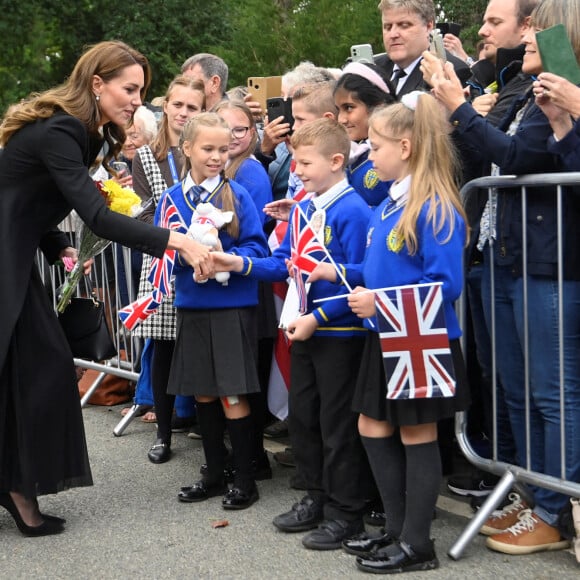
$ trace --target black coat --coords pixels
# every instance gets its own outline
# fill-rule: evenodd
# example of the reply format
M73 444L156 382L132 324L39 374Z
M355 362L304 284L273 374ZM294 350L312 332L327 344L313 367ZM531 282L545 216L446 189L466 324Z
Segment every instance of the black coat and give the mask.
M158 256L162 255L167 245L169 232L137 221L109 210L89 175L88 169L103 144L100 139L91 139L81 121L63 113L58 113L49 118L26 125L13 135L0 155L0 262L3 268L0 297L0 491L15 490L32 497L92 483L72 355L35 264L36 251L40 248L52 263L69 244L68 237L55 229L73 208L97 235Z

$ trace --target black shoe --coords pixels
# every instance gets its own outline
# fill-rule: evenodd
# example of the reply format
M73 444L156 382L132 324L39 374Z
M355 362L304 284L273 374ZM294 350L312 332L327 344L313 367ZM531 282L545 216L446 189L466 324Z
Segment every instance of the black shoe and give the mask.
M341 548L344 541L360 533L365 529L362 520L348 521L337 519L323 521L315 530L313 530L302 539L302 543L306 548L316 550L332 550Z
M188 438L201 440L202 439L202 435L198 424L196 423L192 425L188 432L187 436Z
M210 498L224 494L227 489L225 482L210 483L200 480L192 485L182 487L178 494L178 501L191 503L204 501Z
M30 526L25 523L20 514L12 498L8 492L0 493L0 505L8 511L14 520L19 530L24 536L35 537L58 534L64 531L64 526L60 518L47 518L39 526Z
M249 490L244 490L238 487L234 487L227 491L222 500L222 507L227 510L242 510L248 508L259 499L259 495L257 487L255 485Z
M447 479L447 488L453 493L460 496L483 497L490 495L499 481L499 477L484 472L480 472L475 475L455 475Z
M427 553L419 553L414 551L411 546L401 541L397 541L387 548L377 554L368 556L358 556L356 559L357 568L363 571L378 574L402 573L403 572L432 570L439 567L439 563L433 547Z
M263 432L264 437L272 439L277 439L287 437L289 436L288 427L288 419L276 421L264 429Z
M388 546L396 540L388 533L383 530L378 534L370 534L366 531L342 542L342 547L344 551L350 554L358 556L365 556L370 555L378 549Z
M292 448L288 447L283 451L277 452L273 455L276 462L281 465L287 467L296 467L295 460Z
M165 442L161 439L157 439L153 445L148 452L148 458L152 463L159 464L169 461L171 455L171 451L170 444Z
M381 511L372 510L364 514L363 519L365 524L372 526L381 527L385 527L386 520L385 513Z
M176 415L174 415L171 420L171 431L175 433L189 431L192 426L196 423L196 416L185 417L181 418Z
M294 504L290 511L284 513L277 516L273 519L273 523L279 530L292 533L293 532L307 531L317 527L319 523L323 520L323 502L319 499L307 495L299 502Z

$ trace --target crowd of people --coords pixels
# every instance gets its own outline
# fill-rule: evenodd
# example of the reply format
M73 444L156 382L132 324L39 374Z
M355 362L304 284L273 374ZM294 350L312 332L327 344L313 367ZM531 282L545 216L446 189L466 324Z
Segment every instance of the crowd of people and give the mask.
M564 190L560 213L554 187L528 187L524 212L519 190L478 191L461 200L460 185L480 176L578 171L580 89L564 78L543 70L535 33L562 23L580 62L580 0L489 0L479 33L483 43L476 58L467 56L457 35L445 34L446 60L428 50L437 17L433 0L381 0L379 5L385 52L371 62L350 62L341 69L326 69L305 61L282 77L282 96L291 100L293 120L268 117L245 87L228 90L228 67L220 57L203 53L187 59L156 107L143 101L152 74L146 57L120 41L105 41L87 49L64 84L24 100L5 114L0 130L0 224L6 281L0 288L3 310L0 343L0 500L25 536L62 533L66 520L40 511L38 496L92 484L72 356L34 261L39 248L50 263L78 254L57 226L73 208L95 233L131 249L130 274L121 271L123 301L140 303L161 290L165 299L149 307L134 335L144 340L140 366L152 393L157 431L147 459L159 465L172 459L171 438L176 419L195 424L206 457L198 478L177 490L177 500L194 504L220 495L224 510L249 509L259 498L258 480L273 476L263 442L271 377L284 357L287 365L287 420L296 472L292 486L305 491L303 498L272 520L282 533L307 532L301 541L307 550L346 550L362 572L387 574L438 568L431 523L443 475L453 472L453 416L478 401L483 431L502 461L580 483L580 361L580 270L576 222L580 212L574 189ZM445 372L436 359L438 388L425 389L411 368L387 367L381 330L390 310L382 289L433 287L432 301L439 301L449 342L445 361L454 370L444 389L439 383ZM490 549L510 555L566 548L570 540L561 523L570 502L566 495L534 485L525 498L514 492L482 527ZM91 179L97 170L134 190L149 207L137 220L110 211ZM466 290L474 374L465 366L455 302ZM489 494L495 482L490 474L480 473L476 485L451 476L449 489L465 495ZM365 516L371 508L382 524L378 533L365 530ZM214 234L211 248L193 233L200 223ZM165 289L148 276L153 267L171 282ZM129 293L130 279L139 280L137 296ZM559 264L558 231L562 232L563 264Z

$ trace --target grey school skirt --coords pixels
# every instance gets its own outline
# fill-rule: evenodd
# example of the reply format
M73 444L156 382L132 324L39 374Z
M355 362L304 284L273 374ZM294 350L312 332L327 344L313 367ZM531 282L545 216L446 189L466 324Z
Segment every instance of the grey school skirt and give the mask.
M220 397L260 392L257 370L257 320L255 307L244 308L204 310L177 309L176 328L176 342L167 389L169 394L192 396L215 396Z

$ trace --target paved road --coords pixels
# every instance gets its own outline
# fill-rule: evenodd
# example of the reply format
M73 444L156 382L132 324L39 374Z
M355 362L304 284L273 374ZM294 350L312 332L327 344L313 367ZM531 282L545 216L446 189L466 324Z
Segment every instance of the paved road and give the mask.
M200 504L179 504L175 498L179 486L191 482L202 458L201 443L178 433L174 438L174 459L163 465L153 465L146 460L146 451L154 438L154 427L136 419L118 439L111 434L120 417L119 408L87 407L84 412L89 449L95 482L95 487L74 490L40 499L45 512L67 516L67 531L59 536L26 539L20 535L6 512L0 512L0 578L13 579L109 579L126 578L187 579L192 578L295 579L369 578L355 569L353 557L339 551L318 553L304 549L300 541L302 534L288 535L277 532L271 524L271 519L301 497L299 492L288 487L288 477L293 470L274 465L274 479L259 484L262 500L243 512L223 512L219 497ZM445 554L461 532L469 510L466 505L442 495L433 531L442 567L432 572L408 574L404 578L443 579L580 579L580 568L570 550L515 558L491 552L484 547L484 537L477 537L458 562L450 560ZM212 529L212 520L229 519L229 527ZM269 442L269 449L274 452L281 445Z

